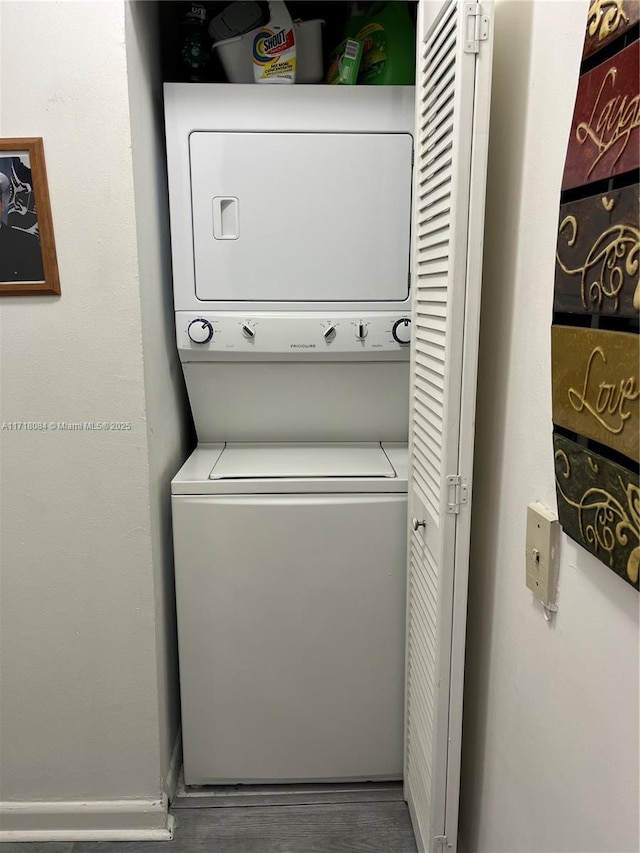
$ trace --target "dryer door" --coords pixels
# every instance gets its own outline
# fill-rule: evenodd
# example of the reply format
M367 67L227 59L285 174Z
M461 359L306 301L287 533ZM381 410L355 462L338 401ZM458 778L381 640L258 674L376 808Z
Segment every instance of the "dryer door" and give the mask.
M288 301L298 303L325 301L402 301L408 297L412 139L410 134L200 132L190 135L190 149L196 292L198 299L205 301Z

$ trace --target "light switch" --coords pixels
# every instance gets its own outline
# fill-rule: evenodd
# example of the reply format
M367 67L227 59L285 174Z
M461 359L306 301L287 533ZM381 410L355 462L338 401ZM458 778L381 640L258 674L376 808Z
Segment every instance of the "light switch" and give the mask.
M545 606L553 607L556 601L560 534L560 526L556 515L539 503L532 503L527 508L526 554L526 585Z

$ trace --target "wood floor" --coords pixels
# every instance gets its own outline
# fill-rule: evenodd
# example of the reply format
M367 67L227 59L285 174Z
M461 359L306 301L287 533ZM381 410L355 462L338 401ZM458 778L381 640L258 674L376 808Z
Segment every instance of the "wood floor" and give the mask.
M236 805L226 804L222 807L202 806L196 801L173 805L176 824L174 840L170 842L130 842L8 843L0 845L0 853L417 853L406 804L399 797L362 802L344 802L280 805Z

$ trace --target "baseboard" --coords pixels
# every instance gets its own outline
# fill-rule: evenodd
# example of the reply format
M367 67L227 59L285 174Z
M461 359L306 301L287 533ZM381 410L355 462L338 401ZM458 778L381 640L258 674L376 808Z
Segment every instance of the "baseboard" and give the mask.
M303 784L241 785L185 787L182 773L177 793L172 803L172 810L203 808L251 807L305 805L317 805L386 802L403 802L402 782L345 783L309 783Z
M182 735L180 726L177 733L176 738L172 752L168 770L163 785L163 790L170 804L177 793L182 763Z
M168 800L164 797L157 800L148 800L40 802L0 802L0 842L47 841L130 841L172 840L174 820L168 812Z

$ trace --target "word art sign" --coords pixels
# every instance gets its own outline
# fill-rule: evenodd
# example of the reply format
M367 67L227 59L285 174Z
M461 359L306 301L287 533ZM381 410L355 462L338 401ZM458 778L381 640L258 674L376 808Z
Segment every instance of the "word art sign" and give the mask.
M553 420L555 424L601 443L636 461L640 460L639 378L640 338L635 334L561 326L552 326L552 368Z
M639 50L636 42L580 78L568 148L562 187L565 190L617 175L636 168L640 165L640 111Z

